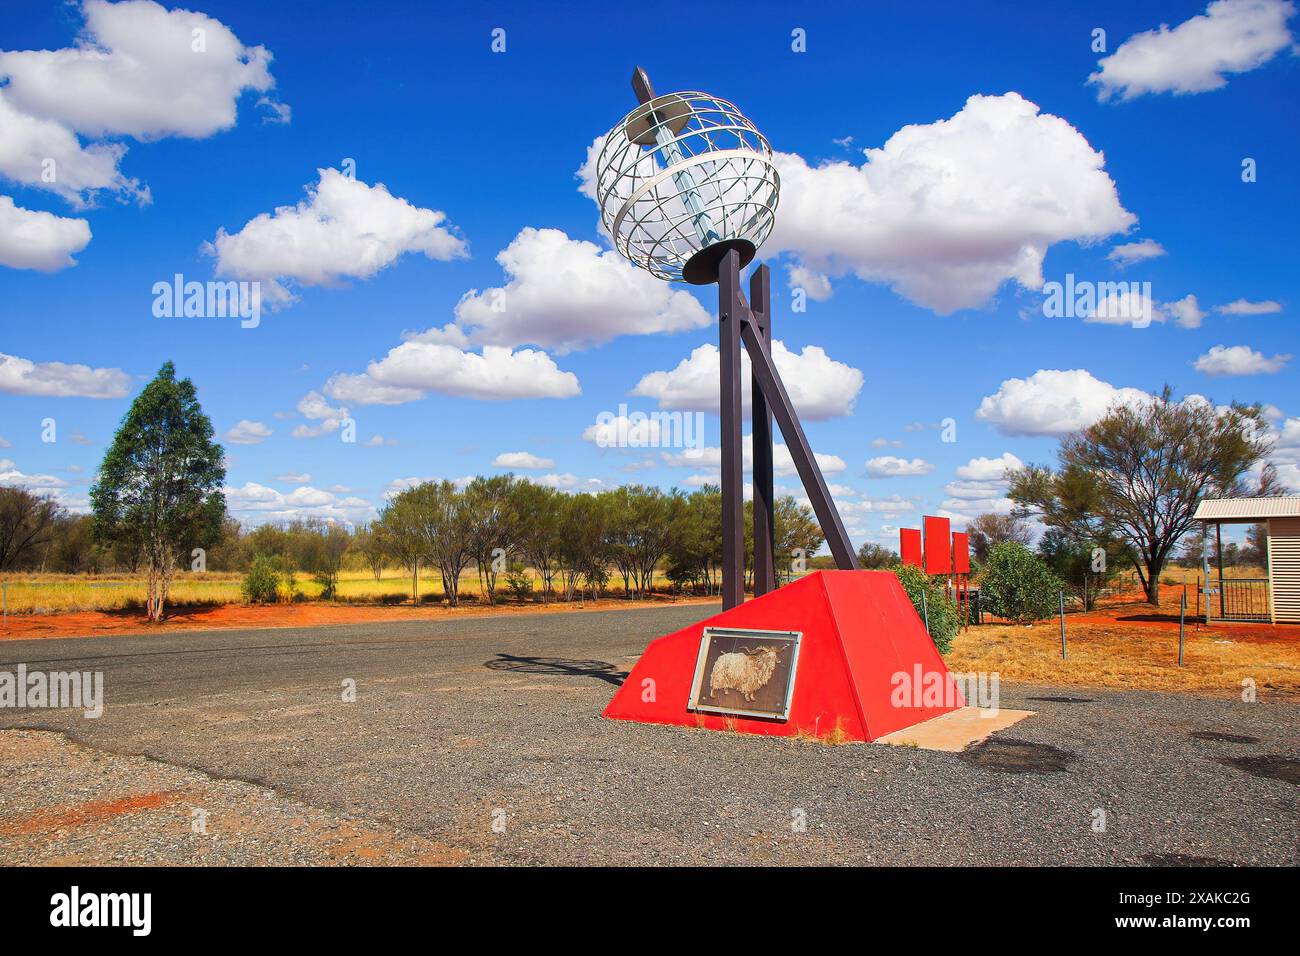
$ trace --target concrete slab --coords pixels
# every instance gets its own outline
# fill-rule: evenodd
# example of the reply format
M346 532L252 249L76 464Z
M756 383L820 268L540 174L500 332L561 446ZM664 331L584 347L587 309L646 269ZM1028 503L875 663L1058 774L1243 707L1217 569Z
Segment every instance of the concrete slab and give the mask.
M1032 711L1000 709L996 710L969 706L878 738L874 743L916 747L922 749L947 752L959 752L971 745L982 741L993 733L1007 728L1036 713Z

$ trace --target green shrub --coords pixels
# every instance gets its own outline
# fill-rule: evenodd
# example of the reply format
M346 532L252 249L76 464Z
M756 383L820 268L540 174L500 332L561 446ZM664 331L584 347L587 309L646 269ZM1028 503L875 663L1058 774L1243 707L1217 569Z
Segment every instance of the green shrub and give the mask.
M533 584L531 576L521 567L513 567L508 570L505 580L508 588L515 599L521 604L533 599Z
M1042 559L1018 543L1006 542L994 548L989 555L979 585L981 609L1017 623L1027 623L1043 619L1057 612L1059 605L1059 594L1064 587L1061 581L1047 566Z
M265 555L258 554L254 559L241 584L241 590L245 600L251 603L275 603L279 597L279 590L282 576L275 560Z
M930 577L917 567L899 564L889 568L898 578L919 616L924 621L928 618L930 637L941 654L946 654L951 648L952 642L958 630L960 620L956 606L948 597L942 579ZM922 597L925 593L925 605L923 609Z

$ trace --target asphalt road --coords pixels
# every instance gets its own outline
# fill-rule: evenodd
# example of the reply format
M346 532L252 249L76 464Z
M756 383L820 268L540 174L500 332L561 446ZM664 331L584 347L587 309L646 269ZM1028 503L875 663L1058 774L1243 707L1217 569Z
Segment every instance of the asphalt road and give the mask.
M225 631L0 643L0 670L102 671L106 697L103 717L89 720L78 711L0 709L0 728L39 728L63 733L83 760L22 735L21 773L0 775L0 857L148 862L321 862L284 835L307 818L436 847L441 862L532 864L794 863L1005 864L1300 863L1300 810L1295 772L1300 751L1300 708L1295 703L1003 685L1001 705L1039 713L997 736L984 751L958 755L879 745L830 746L601 720L598 713L648 640L712 613L699 606L275 630ZM181 836L101 820L92 840L76 841L81 810L42 830L10 821L93 791L96 772L123 787L235 786L243 834L222 855ZM225 798L214 797L212 828L220 832ZM347 681L355 681L356 701L343 700Z

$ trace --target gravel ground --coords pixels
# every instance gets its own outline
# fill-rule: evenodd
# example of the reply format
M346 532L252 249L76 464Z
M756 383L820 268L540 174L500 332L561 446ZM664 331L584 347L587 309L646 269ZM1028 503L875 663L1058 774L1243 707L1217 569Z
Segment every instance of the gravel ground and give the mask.
M0 790L0 862L265 863L421 862L491 864L1042 864L1133 865L1180 862L1292 865L1300 862L1296 761L1300 756L1300 708L1296 702L1003 685L1002 706L1039 712L975 750L957 755L878 745L824 745L601 720L598 714L647 641L710 613L697 606L443 622L19 642L0 645L0 669L99 670L105 674L106 708L99 720L71 711L0 710L0 727L43 728L66 735L0 733ZM208 838L189 832L193 807L208 809ZM1250 757L1282 757L1279 763L1230 763ZM356 701L342 700L348 680L356 681Z
M287 799L264 787L224 780L144 758L118 756L71 743L63 735L42 731L0 731L0 764L5 767L5 784L0 790L0 865L49 865L128 864L245 866L270 863L285 865L453 865L464 861L466 853L385 825L376 826Z

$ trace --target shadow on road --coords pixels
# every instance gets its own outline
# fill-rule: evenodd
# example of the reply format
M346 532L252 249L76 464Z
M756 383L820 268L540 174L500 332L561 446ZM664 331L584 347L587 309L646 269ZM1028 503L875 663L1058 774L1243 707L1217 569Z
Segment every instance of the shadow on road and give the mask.
M485 662L483 666L493 670L533 674L592 677L620 687L629 672L615 670L614 664L597 660L574 660L557 658L525 657L499 653L496 658Z

